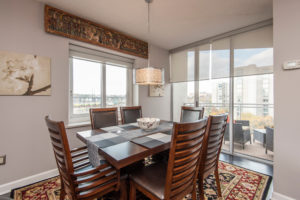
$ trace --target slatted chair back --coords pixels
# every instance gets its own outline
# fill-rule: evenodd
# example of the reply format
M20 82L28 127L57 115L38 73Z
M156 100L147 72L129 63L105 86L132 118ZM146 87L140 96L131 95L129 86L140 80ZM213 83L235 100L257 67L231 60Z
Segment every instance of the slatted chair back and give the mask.
M209 116L208 121L207 129L205 134L203 146L203 150L201 153L201 157L199 171L199 175L203 176L204 180L214 169L218 167L218 163L219 157L221 151L222 143L224 135L226 128L226 123L228 115L226 114L222 114L224 115Z
M122 121L122 124L130 123L134 123L137 122L137 119L142 117L142 107L140 106L134 106L130 107L121 107L120 109Z
M168 164L165 191L165 199L178 199L182 198L187 194L191 193L195 188L196 181L198 170L200 153L207 123L207 119L203 119L197 122L187 123L174 123L171 145L170 150Z
M50 120L48 116L46 116L45 119L50 135L50 137L56 161L59 172L63 186L65 189L67 193L75 194L73 182L71 176L70 176L74 171L71 154L67 137L65 129L64 124L63 122L58 122Z
M115 108L96 108L90 109L90 113L91 125L92 129L99 129L105 127L118 125L118 108L114 107Z
M181 109L181 115L180 122L194 122L199 120L203 118L204 114L204 107L194 107L182 106Z
M78 151L82 148L79 148L74 150L70 150L68 141L65 129L64 123L50 120L48 116L46 116L45 119L50 135L51 140L55 156L56 161L60 176L62 184L61 189L61 200L63 200L66 193L71 200L80 199L86 200L93 199L100 197L110 192L119 190L120 186L120 173L110 165L106 163L94 168L90 164L87 157L81 157L82 152Z

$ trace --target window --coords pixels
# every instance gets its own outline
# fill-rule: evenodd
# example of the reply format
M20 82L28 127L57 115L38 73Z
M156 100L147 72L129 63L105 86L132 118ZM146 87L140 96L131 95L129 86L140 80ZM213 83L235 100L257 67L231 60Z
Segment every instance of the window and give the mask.
M131 106L132 104L132 60L125 58L75 46L70 45L70 83L69 118L69 123L74 123L89 122L89 108Z
M101 88L102 84L100 80L102 79L102 64L92 61L85 60L77 58L72 59L73 66L73 70L72 78L73 76L72 103L72 115L84 115L88 113L90 108L95 107L99 107L102 105L101 92Z
M223 148L230 153L238 153L269 160L273 160L273 153L266 154L264 149L265 141L256 135L259 130L265 131L265 127L273 127L273 115L274 111L273 100L273 26L265 26L260 28L243 32L222 38L218 37L209 41L197 46L193 47L189 46L189 49L171 53L170 57L171 65L172 98L173 108L173 120L178 122L180 115L180 106L185 105L200 106L205 108L205 116L223 113L229 113L228 127L225 132ZM195 76L191 73L189 73L189 69L194 71Z
M126 106L127 104L127 69L122 67L107 65L106 72L106 105L107 107Z

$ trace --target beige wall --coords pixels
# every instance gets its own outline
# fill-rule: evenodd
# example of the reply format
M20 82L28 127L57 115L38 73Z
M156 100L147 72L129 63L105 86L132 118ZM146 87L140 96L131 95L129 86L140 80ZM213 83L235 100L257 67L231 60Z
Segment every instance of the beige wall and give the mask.
M274 74L275 114L275 141L274 145L275 149L274 164L274 191L296 199L300 199L300 150L299 146L300 142L300 131L299 127L300 119L300 94L299 90L300 82L300 69L296 70L285 71L281 68L284 61L295 59L300 59L300 27L299 23L300 19L300 11L299 13L300 4L300 0L274 0L273 3L274 8L273 12L274 18L274 57L275 61L274 70Z
M165 69L165 82L166 82L164 87L165 91L165 93L164 97L149 97L149 87L147 86L139 86L139 98L140 104L143 108L142 112L144 117L157 117L161 119L168 120L170 120L171 114L171 84L167 83L169 82L169 53L166 51L162 49L152 46L151 45L150 54L150 65L156 67L164 67Z
M68 48L69 42L74 41L61 37L48 34L44 32L43 15L44 5L33 0L0 0L0 50L41 55L51 57L51 63L52 96L36 96L32 97L14 96L0 96L0 154L7 154L7 161L6 165L0 167L0 185L6 183L53 169L56 167L48 133L44 121L44 116L49 114L54 119L67 121L68 117L68 83L69 79L68 56ZM150 51L153 51L152 62L160 66L164 66L168 67L168 51L153 46ZM147 88L140 88L140 104L146 107L147 105L154 106L157 102L146 96ZM68 136L72 147L82 145L75 135L76 131L86 129L85 127L78 129L68 129ZM148 115L152 114L163 117L168 116L169 110L163 111L158 109L153 110L145 108L144 113ZM146 66L146 60L130 56L127 57L136 58L136 66ZM95 46L89 45L79 42L74 43L89 47L112 52ZM167 96L161 101L169 101L169 96Z

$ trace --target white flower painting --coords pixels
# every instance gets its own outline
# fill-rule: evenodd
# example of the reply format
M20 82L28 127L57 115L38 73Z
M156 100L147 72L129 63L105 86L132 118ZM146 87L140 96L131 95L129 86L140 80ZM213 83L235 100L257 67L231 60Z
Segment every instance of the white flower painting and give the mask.
M35 55L15 53L8 52L4 51L0 51L0 95L23 95L27 96L36 95L51 95L51 79L50 62L50 58Z

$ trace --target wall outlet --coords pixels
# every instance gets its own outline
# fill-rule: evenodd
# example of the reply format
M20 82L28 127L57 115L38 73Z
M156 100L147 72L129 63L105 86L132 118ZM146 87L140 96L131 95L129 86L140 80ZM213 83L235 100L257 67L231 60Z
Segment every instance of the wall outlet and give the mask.
M5 165L6 161L6 155L0 155L0 165Z

